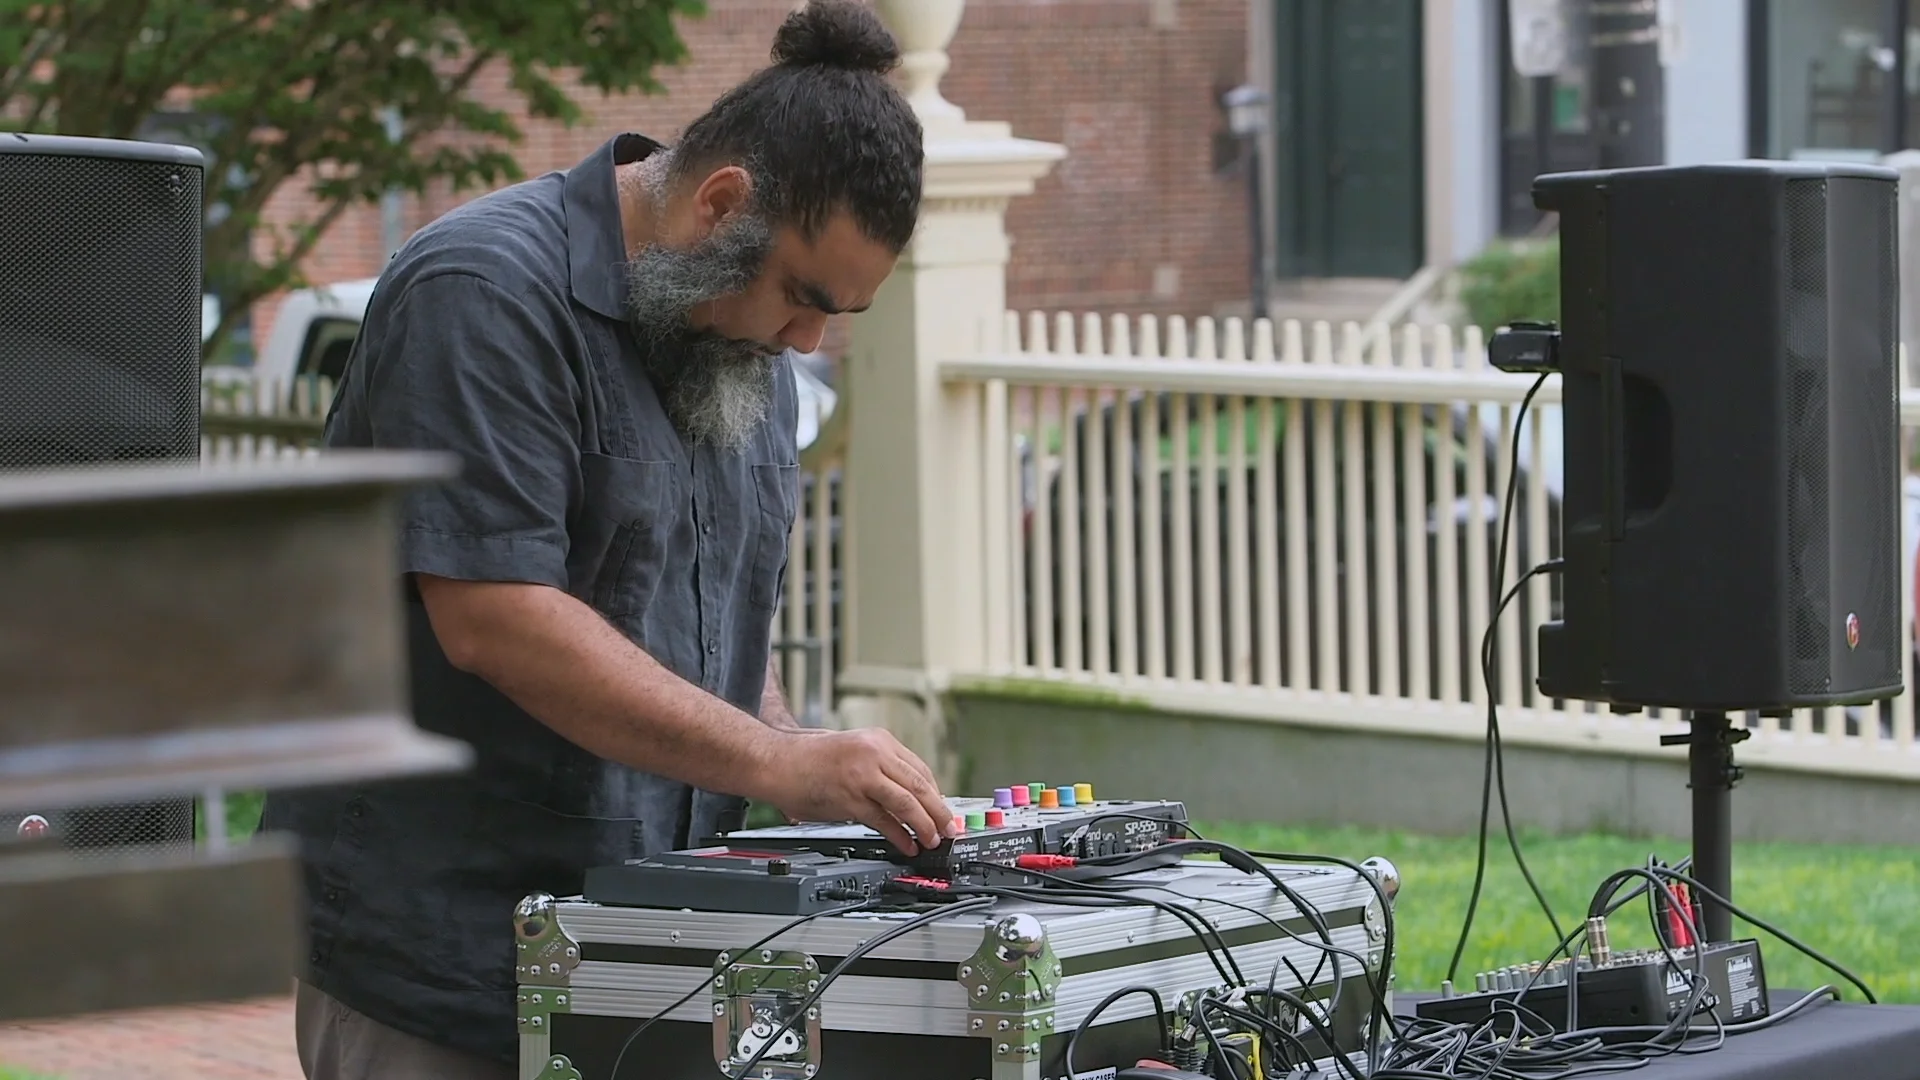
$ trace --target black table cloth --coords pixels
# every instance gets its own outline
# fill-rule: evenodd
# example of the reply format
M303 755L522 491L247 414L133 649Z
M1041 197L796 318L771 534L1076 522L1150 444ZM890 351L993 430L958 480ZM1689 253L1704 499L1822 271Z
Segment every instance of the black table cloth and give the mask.
M1778 1024L1758 1031L1728 1036L1719 1048L1701 1053L1677 1054L1655 1059L1622 1075L1645 1080L1920 1080L1920 1006L1872 1005L1828 1001L1813 1004ZM1395 1013L1413 1016L1416 1003L1435 994L1395 994ZM1776 1012L1804 995L1799 991L1773 991L1768 998Z

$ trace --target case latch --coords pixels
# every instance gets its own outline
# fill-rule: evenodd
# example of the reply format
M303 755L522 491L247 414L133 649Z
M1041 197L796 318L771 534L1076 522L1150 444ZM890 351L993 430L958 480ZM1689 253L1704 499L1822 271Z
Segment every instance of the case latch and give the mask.
M818 1073L821 1056L821 1009L818 1000L808 1003L809 996L819 988L821 977L816 960L803 952L761 950L736 954L725 951L717 956L714 968L713 1022L715 1059L721 1071L729 1077L750 1077L754 1080L810 1080Z

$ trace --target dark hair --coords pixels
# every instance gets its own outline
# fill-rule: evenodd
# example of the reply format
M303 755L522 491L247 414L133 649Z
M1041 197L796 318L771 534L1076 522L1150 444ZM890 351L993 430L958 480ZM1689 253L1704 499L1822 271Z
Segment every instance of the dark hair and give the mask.
M669 175L674 182L731 164L744 166L754 176L754 205L776 224L793 226L812 240L838 210L850 211L864 235L898 253L912 239L922 190L923 138L918 118L887 76L900 61L900 48L875 14L856 0L813 0L787 17L774 39L771 64L722 96L682 133Z

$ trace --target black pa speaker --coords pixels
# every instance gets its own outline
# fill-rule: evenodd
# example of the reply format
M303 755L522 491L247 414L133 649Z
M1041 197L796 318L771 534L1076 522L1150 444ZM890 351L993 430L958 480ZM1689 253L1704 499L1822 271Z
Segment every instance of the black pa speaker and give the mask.
M198 457L199 439L203 190L203 158L192 148L130 141L0 134L0 324L0 469Z
M192 148L130 141L0 133L0 471L199 457L200 448L200 363L203 280L203 157ZM194 813L190 800L172 801L32 814L30 807L0 816L0 828L28 835L50 830L69 846L82 848L191 841Z
M1535 181L1535 205L1560 214L1562 305L1558 367L1563 373L1565 487L1563 617L1540 630L1538 686L1554 698L1725 712L1861 703L1894 697L1902 687L1896 173L1872 166L1775 162L1554 174Z

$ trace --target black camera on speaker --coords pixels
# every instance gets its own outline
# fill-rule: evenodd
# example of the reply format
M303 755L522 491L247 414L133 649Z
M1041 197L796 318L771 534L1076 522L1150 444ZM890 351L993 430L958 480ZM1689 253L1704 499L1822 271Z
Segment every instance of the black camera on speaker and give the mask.
M1719 712L1865 703L1902 692L1896 173L1870 166L1769 161L1557 174L1535 181L1535 205L1560 214L1562 317L1560 328L1522 324L1494 336L1489 355L1505 370L1561 372L1565 467L1562 617L1539 630L1538 686L1553 698Z

